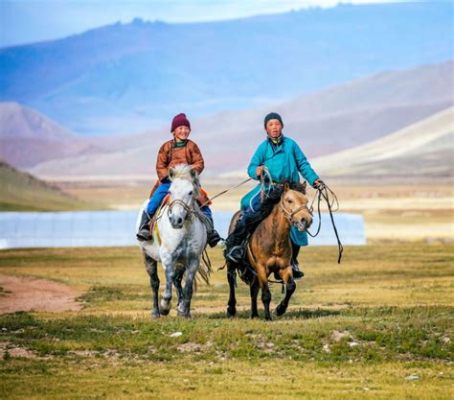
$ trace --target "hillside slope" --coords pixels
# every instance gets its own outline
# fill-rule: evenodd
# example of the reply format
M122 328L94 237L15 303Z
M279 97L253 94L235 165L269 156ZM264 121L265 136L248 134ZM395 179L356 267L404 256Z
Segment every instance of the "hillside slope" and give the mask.
M374 178L384 179L388 178L409 179L427 179L429 184L434 179L452 179L454 175L454 106L390 135L367 144L328 156L315 159L313 164L321 176L341 178Z
M20 104L12 102L4 102L0 104L0 158L13 165L20 168L26 167L30 167L40 162L56 159L61 159L82 154L99 151L99 145L95 145L87 139L78 137L68 130L46 116Z
M3 161L0 161L0 185L2 189L0 192L0 211L49 211L66 210L91 209L93 205L82 202L64 193L60 190L44 182L37 179L29 174L21 172L12 167Z

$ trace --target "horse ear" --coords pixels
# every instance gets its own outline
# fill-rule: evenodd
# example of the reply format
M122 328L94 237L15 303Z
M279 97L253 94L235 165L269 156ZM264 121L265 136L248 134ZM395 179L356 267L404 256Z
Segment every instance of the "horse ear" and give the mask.
M306 194L307 185L307 181L304 181L302 185L302 189L304 190L302 190L303 194Z
M290 186L288 182L285 182L283 187L284 191L285 192L289 190L290 188Z
M192 179L193 184L197 186L197 187L200 186L200 183L198 174L196 170L192 168L190 171L190 175Z
M197 171L193 168L192 169L191 167L190 174L193 179L197 179L198 175Z
M169 179L172 181L175 175L175 169L171 167L169 169Z

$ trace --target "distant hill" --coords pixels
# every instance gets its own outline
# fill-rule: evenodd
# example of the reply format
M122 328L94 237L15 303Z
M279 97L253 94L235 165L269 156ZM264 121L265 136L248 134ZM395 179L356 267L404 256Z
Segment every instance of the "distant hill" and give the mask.
M205 177L213 177L233 171L245 169L256 147L265 137L263 118L268 111L277 110L284 117L284 132L298 141L309 159L346 149L375 140L426 118L442 110L454 105L454 62L442 63L408 70L382 73L355 81L267 108L243 111L219 113L205 118L191 120L193 129L191 136L201 147L206 161ZM159 145L171 137L168 128L137 135L103 140L102 144L106 151L41 163L30 170L38 176L53 179L96 177L105 178L121 177L125 179L146 178L151 179L155 174L155 161Z
M410 179L417 180L426 180L428 185L432 180L447 179L454 180L454 106L430 117L405 128L397 132L367 144L314 160L313 165L322 176L327 177L354 179L376 179L385 180L389 178L404 180Z
M329 9L316 8L276 15L268 15L223 22L172 24L136 20L128 24L114 24L59 40L0 49L0 101L15 101L38 110L72 131L87 135L136 132L151 127L167 127L169 119L178 112L184 111L196 118L223 110L249 109L272 104L385 70L393 70L452 59L452 32L453 8L450 2L404 2L390 4L342 5Z
M48 211L67 210L88 209L93 207L93 205L87 204L67 195L57 188L36 178L29 174L21 172L0 160L0 184L2 189L0 192L0 211L23 211L27 210L34 211ZM27 227L22 227L22 229L27 229Z
M12 102L0 103L0 158L17 167L30 167L40 162L56 159L61 159L88 153L98 150L98 147L86 139L78 137L73 134L47 117L31 109Z

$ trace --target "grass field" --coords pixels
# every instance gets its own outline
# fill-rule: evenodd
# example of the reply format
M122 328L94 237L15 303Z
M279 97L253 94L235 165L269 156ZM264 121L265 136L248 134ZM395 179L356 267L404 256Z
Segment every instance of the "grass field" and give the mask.
M4 354L0 366L0 398L100 399L106 398L207 399L283 399L298 398L321 399L450 399L454 397L454 306L454 245L415 243L346 247L343 264L336 265L337 249L330 247L313 247L302 252L301 258L306 276L298 285L288 314L271 322L249 319L248 288L240 281L238 285L239 316L231 320L225 318L227 287L224 271L214 271L211 286L200 285L193 302L193 319L179 319L173 310L170 316L155 320L149 318L150 294L147 278L138 248L9 250L0 252L0 273L45 278L62 282L84 291L82 311L57 313L17 313L0 316L0 351ZM221 265L221 250L216 249L209 252L215 268ZM272 290L274 307L281 296L280 285L274 284ZM4 301L8 293L0 293Z

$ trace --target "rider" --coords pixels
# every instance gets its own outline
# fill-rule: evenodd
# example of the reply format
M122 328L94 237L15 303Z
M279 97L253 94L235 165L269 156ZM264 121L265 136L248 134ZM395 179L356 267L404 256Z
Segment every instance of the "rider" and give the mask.
M297 185L300 180L300 174L316 189L323 183L310 165L297 143L292 139L282 134L282 130L284 126L281 116L273 111L265 116L264 125L267 135L266 140L259 145L252 158L248 167L248 175L253 179L258 179L265 173L265 167L274 183L288 182L292 185ZM270 214L274 206L280 199L282 192L282 185L274 185L270 187L265 199L261 200L259 194L261 185L257 185L254 189L244 196L241 201L242 215L234 230L225 241L226 247L224 254L226 259L235 263L240 263L244 256L244 248L243 243L264 218ZM301 235L291 233L292 244L292 265L294 278L300 278L305 275L299 269L297 258L301 246L307 245L307 235L304 231Z
M185 114L181 113L172 118L171 131L173 138L162 145L157 156L156 168L158 179L150 195L150 199L147 206L142 215L139 230L137 234L137 239L147 241L152 239L149 224L152 217L159 207L162 201L167 194L171 183L169 177L169 168L174 167L179 164L188 164L199 174L204 170L204 161L201 153L196 143L188 139L191 129L190 123ZM214 247L221 239L213 224L212 213L208 205L202 205L201 210L211 222L210 227L207 233L207 241L210 247ZM208 200L206 196L204 200Z

